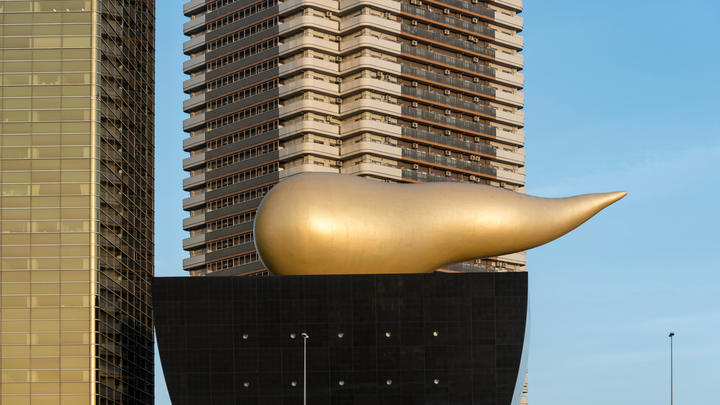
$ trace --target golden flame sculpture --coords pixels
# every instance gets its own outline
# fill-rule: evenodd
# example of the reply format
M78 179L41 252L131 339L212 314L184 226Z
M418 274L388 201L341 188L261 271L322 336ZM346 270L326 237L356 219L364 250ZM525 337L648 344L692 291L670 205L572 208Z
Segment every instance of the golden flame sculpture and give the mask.
M497 256L525 250L547 243L569 232L609 205L625 196L626 192L591 194L555 199L534 197L489 186L459 183L392 184L365 179L355 176L324 173L307 173L294 176L276 185L265 197L258 210L254 227L255 243L263 262L276 275L294 275L413 273L426 273L449 264L480 258Z

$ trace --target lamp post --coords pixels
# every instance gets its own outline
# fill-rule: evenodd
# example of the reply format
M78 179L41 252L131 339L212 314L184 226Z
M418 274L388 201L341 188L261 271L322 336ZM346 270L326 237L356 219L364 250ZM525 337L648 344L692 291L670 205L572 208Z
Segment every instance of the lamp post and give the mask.
M674 390L673 383L674 385L673 376L673 342L674 332L670 332L668 336L670 339L670 378L671 376L670 383L670 405L674 405L674 395L673 388Z
M307 405L307 361L306 350L307 340L309 339L309 335L307 333L303 332L301 335L303 339L303 405Z

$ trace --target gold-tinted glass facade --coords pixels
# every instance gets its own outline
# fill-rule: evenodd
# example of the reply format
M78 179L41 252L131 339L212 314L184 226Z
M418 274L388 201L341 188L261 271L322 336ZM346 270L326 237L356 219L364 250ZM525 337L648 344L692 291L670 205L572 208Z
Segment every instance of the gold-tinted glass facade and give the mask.
M148 289L152 273L152 170L153 28L154 4L149 1L39 0L0 2L0 404L29 405L152 403L152 322Z

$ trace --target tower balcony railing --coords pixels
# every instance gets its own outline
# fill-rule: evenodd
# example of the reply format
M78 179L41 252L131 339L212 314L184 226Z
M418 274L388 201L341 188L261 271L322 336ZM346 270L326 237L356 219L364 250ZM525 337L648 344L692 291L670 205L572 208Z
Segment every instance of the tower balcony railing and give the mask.
M463 160L452 157L445 156L433 153L406 148L402 148L402 157L417 160L447 167L471 171L477 173L481 173L493 176L497 176L497 169L493 167L477 162Z
M476 83L447 75L440 74L426 69L421 69L404 63L401 67L401 73L413 76L422 79L463 89L490 96L495 97L497 93L497 89L491 86L479 83Z
M494 38L495 36L495 30L489 27L479 24L475 24L443 14L432 12L424 8L406 3L402 3L402 11L432 20L437 22L468 31L475 32L480 35L488 36Z
M400 32L400 23L396 21L363 11L360 14L344 20L340 22L340 31L342 32L354 29L363 26L370 26L374 28L391 32Z
M368 6L379 9L383 10L396 11L400 11L400 0L340 0L339 5L339 11L344 13L344 12L357 7Z
M448 5L469 11L470 12L482 15L493 19L496 14L495 11L489 8L483 6L479 4L475 4L464 0L438 0L441 2Z
M303 48L316 48L331 54L338 52L339 43L334 41L318 38L308 33L307 34L287 40L279 45L279 53L281 55L299 50Z
M401 47L401 52L404 54L412 55L438 63L444 66L450 66L474 72L478 74L492 77L496 77L496 69L486 65L471 62L422 48L403 43Z
M454 147L487 155L496 156L497 154L498 148L484 143L466 141L453 136L442 135L422 130L406 127L402 127L402 136L431 142Z
M422 182L445 182L452 181L452 179L446 176L444 176L419 170L413 170L406 168L402 168L402 177L405 179Z
M441 125L445 125L491 136L495 136L497 131L496 127L478 122L474 122L445 115L426 110L424 110L407 106L402 106L402 115L411 117L415 117Z
M409 96L431 101L442 105L455 107L494 117L496 116L496 108L491 106L464 100L451 96L447 96L415 87L403 86L402 93L405 96Z
M302 15L284 21L279 24L279 32L282 36L286 34L302 27L312 27L326 30L334 32L338 31L338 22L330 19L313 15Z
M385 94L389 94L397 96L401 95L401 87L399 84L386 80L379 79L368 74L363 74L363 76L349 81L343 81L340 87L340 92L343 94L350 94L362 90L374 90Z
M404 23L402 25L402 32L407 33L442 44L465 50L486 56L495 60L496 53L494 49L481 44L472 42L437 32L424 29Z
M279 75L282 76L292 73L298 70L310 68L332 74L337 74L339 68L338 63L326 60L322 60L311 57L302 57L287 61L282 63L279 67Z
M387 73L396 74L400 73L400 66L395 57L387 56L383 58L372 56L363 56L355 58L345 58L340 65L340 74L343 75L347 74L354 70L361 69L371 69L381 71ZM401 46L404 50L404 45Z

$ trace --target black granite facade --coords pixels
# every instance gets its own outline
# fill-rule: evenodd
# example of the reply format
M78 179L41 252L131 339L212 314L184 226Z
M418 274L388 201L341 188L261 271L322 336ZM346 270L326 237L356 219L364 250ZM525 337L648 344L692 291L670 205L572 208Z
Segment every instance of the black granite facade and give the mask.
M450 274L434 273L423 275L361 275L345 276L156 278L153 287L157 339L165 377L173 404L302 404L303 382L303 332L308 333L307 350L308 404L399 404L508 405L512 402L519 375L525 331L527 307L527 273L478 273Z

